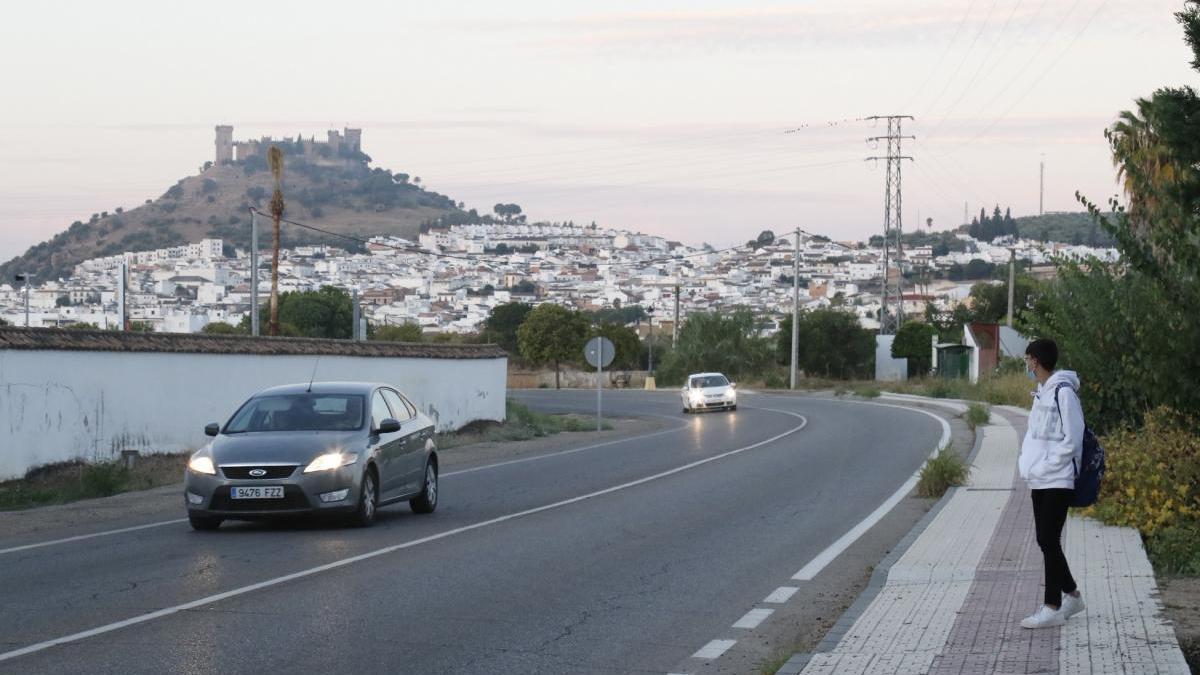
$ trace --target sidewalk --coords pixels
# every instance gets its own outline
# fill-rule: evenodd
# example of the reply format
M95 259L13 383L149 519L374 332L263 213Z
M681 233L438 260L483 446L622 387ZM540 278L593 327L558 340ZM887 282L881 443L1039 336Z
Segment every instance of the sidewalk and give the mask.
M1186 675L1189 671L1171 627L1162 619L1153 572L1136 530L1112 527L1072 515L1064 532L1065 550L1088 607L1085 612L1070 619L1064 628L1023 630L1018 622L1041 604L1043 560L1034 540L1030 495L1014 469L1025 422L1023 410L993 407L991 424L986 425L968 485L948 495L907 549L887 568L876 571L878 583L845 614L815 654L795 656L778 671L779 675L856 674L1109 673Z

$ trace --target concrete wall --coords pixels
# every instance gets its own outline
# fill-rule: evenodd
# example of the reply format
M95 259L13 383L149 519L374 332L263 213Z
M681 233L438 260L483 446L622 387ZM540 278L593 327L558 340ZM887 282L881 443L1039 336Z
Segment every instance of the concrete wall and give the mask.
M310 355L220 354L0 349L0 479L19 477L30 467L79 458L101 460L117 457L124 448L148 453L181 451L201 447L206 441L202 426L213 421L224 422L248 396L265 387L308 380L317 357ZM316 380L359 380L392 383L435 420L440 430L455 429L473 420L504 420L506 359L400 358L322 355L316 371Z
M555 388L555 374L553 370L538 370L536 371L509 371L507 383L510 389ZM626 388L643 389L647 373L645 371L605 370L602 376L604 388L618 388L617 378L626 378ZM565 368L561 371L560 381L562 388L580 388L595 389L597 373L593 370L585 371Z
M876 381L902 381L907 380L907 358L894 358L891 354L891 348L895 338L895 335L876 335L876 350L875 377Z

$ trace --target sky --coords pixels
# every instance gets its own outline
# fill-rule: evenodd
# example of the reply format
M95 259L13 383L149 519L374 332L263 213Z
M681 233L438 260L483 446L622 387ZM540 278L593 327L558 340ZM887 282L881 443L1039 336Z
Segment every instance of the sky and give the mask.
M6 260L95 212L137 206L213 158L213 126L232 123L236 139L316 134L349 125L363 128L363 146L376 165L421 177L425 186L486 212L497 202L516 202L534 220L567 220L642 231L690 243L726 245L798 227L841 240L860 240L883 230L885 164L867 159L887 150L866 140L886 133L886 126L864 117L905 114L903 154L903 221L906 232L932 217L934 230L959 226L965 210L1010 206L1015 216L1038 213L1040 161L1045 163L1045 211L1079 210L1076 190L1101 203L1118 190L1102 130L1122 111L1160 87L1198 83L1174 13L1180 0L829 0L783 3L705 0L669 2L527 0L418 2L241 2L169 3L128 0L97 2L50 1L9 7L0 34L0 260Z

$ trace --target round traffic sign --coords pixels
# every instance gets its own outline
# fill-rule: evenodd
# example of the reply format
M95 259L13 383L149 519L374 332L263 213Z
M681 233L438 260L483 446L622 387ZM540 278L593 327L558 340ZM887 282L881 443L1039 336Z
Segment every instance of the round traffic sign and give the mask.
M615 348L610 339L601 336L597 336L589 340L585 347L585 356L588 363L594 367L606 367L611 364L615 356Z

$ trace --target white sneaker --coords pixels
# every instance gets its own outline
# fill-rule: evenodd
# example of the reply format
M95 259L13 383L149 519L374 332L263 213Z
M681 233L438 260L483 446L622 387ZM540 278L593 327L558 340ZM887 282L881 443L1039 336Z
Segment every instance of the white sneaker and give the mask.
M1053 609L1049 606L1043 605L1032 615L1022 620L1020 624L1023 628L1030 629L1034 629L1061 626L1065 624L1065 617L1061 611Z
M1081 612L1086 608L1081 596L1077 596L1066 594L1064 597L1060 612L1063 616L1064 620L1072 616Z

